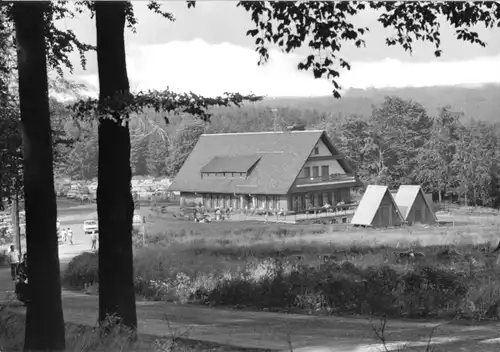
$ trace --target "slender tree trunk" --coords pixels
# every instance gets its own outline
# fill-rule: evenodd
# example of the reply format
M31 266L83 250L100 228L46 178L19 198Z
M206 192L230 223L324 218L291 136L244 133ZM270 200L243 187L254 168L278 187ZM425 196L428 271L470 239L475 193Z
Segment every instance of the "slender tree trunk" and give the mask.
M52 142L50 119L44 31L45 29L43 15L47 8L47 2L16 2L14 6L14 15L18 55L19 89L24 162L24 193L26 217L27 251L29 255L30 276L29 281L29 293L33 301L27 306L25 342L24 351L57 351L65 349L65 333L61 297L60 267L56 229L57 210L54 186Z
M108 118L100 118L98 131L99 143L97 205L99 225L99 318L102 323L108 315L114 315L121 319L121 323L133 328L137 328L134 282L132 242L132 223L134 207L131 193L130 138L128 122L123 120L119 112L113 115L118 119L118 123ZM129 93L129 84L126 67L124 34L126 2L103 2L95 2L97 35L97 49L100 91L100 103L102 107L110 107L117 110L122 106L120 99L126 98Z

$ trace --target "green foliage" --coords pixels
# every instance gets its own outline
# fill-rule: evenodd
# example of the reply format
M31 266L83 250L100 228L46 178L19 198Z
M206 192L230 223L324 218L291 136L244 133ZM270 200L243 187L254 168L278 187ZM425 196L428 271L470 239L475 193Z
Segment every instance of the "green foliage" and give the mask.
M180 124L168 149L168 156L166 162L166 171L167 175L176 175L191 152L198 141L199 137L205 132L206 126L204 122L193 120L188 120L186 119Z
M463 198L466 203L488 205L497 204L498 198L495 174L500 162L500 155L497 147L500 136L491 125L480 122L461 123L457 114L451 112L448 107L441 109L439 116L432 118L420 104L410 100L406 100L396 97L387 97L380 106L374 106L371 117L352 116L339 120L326 120L316 126L325 130L353 165L359 177L367 184L384 184L396 189L400 184L421 184L426 191L442 194L454 194Z
M217 246L194 242L183 245L175 243L176 239L182 241L187 233L169 233L146 237L146 246L142 247L142 235L135 233L136 248L134 258L136 293L150 300L174 300L182 303L191 302L223 306L247 306L255 309L290 310L313 314L355 314L418 318L423 317L451 318L464 316L482 318L500 302L499 294L488 290L498 284L495 264L491 265L491 258L481 252L481 248L468 245L455 248L462 253L452 258L445 255L451 250L449 246L435 246L413 248L426 256L409 264L402 262L391 252L403 250L385 247L343 246L329 246L330 254L324 259L317 244L311 244L310 253L305 246L298 252L292 247L256 243L249 248L221 243ZM83 254L75 259L65 276L65 284L80 287L98 277L96 254ZM298 235L281 230L273 235L282 237ZM237 238L248 236L251 229L242 229ZM303 258L297 261L295 253L301 254ZM470 254L476 259L471 265ZM472 311L467 312L467 306L472 306Z
M10 89L9 85L11 81L11 71L13 64L13 59L11 55L10 44L12 37L12 28L5 20L7 16L1 7L0 10L0 132L0 208L2 208L4 199L11 199L22 191L22 144L21 135L19 132L19 111L15 100Z
M45 24L45 42L47 54L47 63L49 68L55 70L62 78L63 74L62 66L66 67L72 71L74 66L70 59L70 53L75 50L79 52L81 66L85 69L86 63L85 53L95 49L93 46L80 41L72 30L62 30L55 25L54 20L74 18L77 13L81 13L83 9L77 3L77 7L69 6L69 1L64 0L45 2L44 16ZM13 17L14 3L2 3L0 10L5 19L0 26L9 26L13 21ZM15 38L13 35L10 39L9 47L15 47Z
M147 166L148 174L152 175L156 177L166 174L166 162L168 154L167 147L168 149L168 143L165 135L161 134L154 134L149 137L147 151L146 162Z
M76 287L83 288L85 283L98 282L98 252L86 252L71 259L63 278L63 284L67 285L71 287Z
M127 94L119 96L105 98L113 102L113 104L105 103L93 98L89 98L86 100L80 100L71 106L77 117L81 119L87 119L94 116L104 116L113 120L117 112L118 112L124 120L134 113L139 113L148 108L154 109L157 112L180 114L184 113L198 117L204 121L208 121L211 115L208 109L214 107L240 106L246 101L252 102L262 100L262 97L251 94L249 95L242 95L238 93L226 93L221 96L213 97L205 97L192 93L177 93L167 90L161 91L156 91L140 92L136 94ZM169 122L167 117L165 117L165 122Z
M97 136L93 135L86 139L78 141L71 150L65 159L61 170L63 174L78 179L89 180L97 176L98 156L98 149Z
M147 157L148 145L149 137L139 134L131 133L131 163L132 173L135 175L148 175Z
M2 132L0 136L0 199L12 199L16 194L20 194L22 189L22 144L21 135L19 132L19 118L18 111L8 103L8 94L3 98L0 97L0 129Z

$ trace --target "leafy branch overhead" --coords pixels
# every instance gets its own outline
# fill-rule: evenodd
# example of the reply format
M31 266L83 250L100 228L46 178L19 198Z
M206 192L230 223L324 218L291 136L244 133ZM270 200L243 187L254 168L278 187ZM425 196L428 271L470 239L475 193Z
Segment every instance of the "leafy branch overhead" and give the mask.
M85 100L80 100L69 107L76 113L77 119L84 119L90 116L97 116L115 119L116 113L119 113L122 119L133 113L137 113L141 112L145 109L151 108L156 112L173 113L175 114L184 113L196 116L205 121L210 120L211 114L208 110L213 107L218 107L241 106L245 101L250 102L260 101L264 97L253 95L244 95L237 93L225 93L221 96L213 97L206 97L192 93L177 93L167 90L161 91L156 91L140 92L137 94L127 94L110 98L104 102L97 99L90 98ZM169 123L168 117L165 117L165 122Z
M55 21L63 19L71 19L80 14L89 12L91 17L95 15L94 2L85 0L73 2L66 0L59 0L55 1L46 1L45 22L45 42L47 53L47 61L49 68L54 69L62 78L64 66L72 72L74 67L69 55L74 51L78 52L82 68L86 69L87 59L85 54L90 51L95 51L96 47L81 41L71 29L60 29L55 25ZM12 23L12 16L13 2L6 2L1 4L0 9L0 16L6 19L5 23L0 23L0 29L4 27L7 23ZM171 13L163 11L159 2L150 0L147 5L148 9L170 21L175 21L174 17ZM134 12L132 3L128 2L125 9L126 15L127 26L131 31L135 33L135 26L138 22ZM12 42L16 38L12 35ZM15 48L15 43L11 43Z
M488 28L499 26L500 6L495 2L420 2L416 1L400 2L309 2L284 2L242 1L237 4L251 14L251 19L256 27L247 31L247 35L255 38L256 50L260 56L259 65L265 64L269 58L269 45L276 45L288 54L306 45L313 52L297 65L299 70L312 71L315 78L327 78L334 86L333 95L339 99L341 87L337 81L342 69L350 70L350 64L338 55L344 43L351 43L358 47L366 46L363 36L370 28L354 26L353 18L368 9L379 11L378 21L385 27L394 28L395 34L385 39L387 45L399 45L407 51L412 52L414 40L434 42L436 56L441 56L440 25L442 19L454 29L458 39L483 46L487 45L471 27L481 24Z

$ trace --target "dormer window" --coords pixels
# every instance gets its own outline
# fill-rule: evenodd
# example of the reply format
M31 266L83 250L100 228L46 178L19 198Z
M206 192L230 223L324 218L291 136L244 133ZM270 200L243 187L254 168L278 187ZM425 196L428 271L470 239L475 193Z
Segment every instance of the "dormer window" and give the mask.
M218 156L211 159L210 162L201 169L201 176L223 177L227 178L242 177L248 177L257 164L261 157L254 155L250 155L248 156L241 156L235 157L229 156L225 157Z

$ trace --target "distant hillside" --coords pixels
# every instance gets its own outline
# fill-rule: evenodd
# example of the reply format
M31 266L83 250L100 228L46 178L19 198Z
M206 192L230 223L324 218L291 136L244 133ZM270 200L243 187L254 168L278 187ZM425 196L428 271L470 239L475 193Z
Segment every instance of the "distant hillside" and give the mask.
M451 86L416 88L372 89L363 90L357 89L345 91L341 100L330 97L269 98L255 104L259 106L296 108L302 110L314 109L323 113L348 115L353 114L367 115L371 114L373 104L378 104L388 95L393 95L419 102L425 107L430 115L436 115L439 108L450 104L452 111L464 112L466 120L472 118L478 120L492 122L500 121L500 85L492 85L471 88L459 86Z

